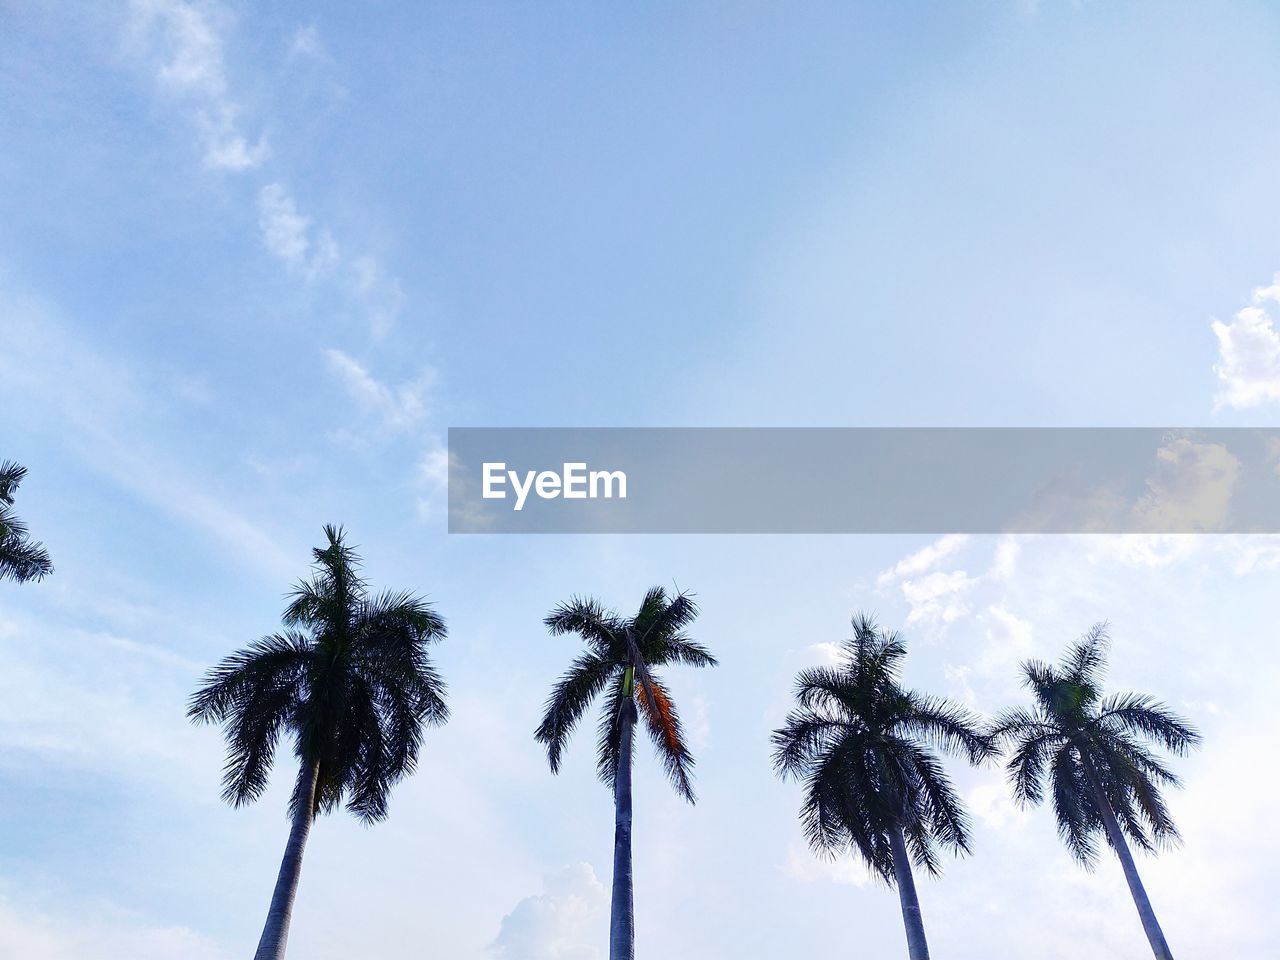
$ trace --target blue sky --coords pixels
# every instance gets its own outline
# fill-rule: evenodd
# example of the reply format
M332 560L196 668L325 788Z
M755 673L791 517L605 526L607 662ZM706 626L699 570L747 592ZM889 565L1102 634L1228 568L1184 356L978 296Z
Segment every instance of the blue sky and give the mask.
M9 4L0 15L0 453L31 468L18 506L56 558L51 580L0 592L0 954L44 960L242 956L258 932L284 840L288 769L262 803L234 812L218 802L219 736L184 724L182 703L207 664L277 625L283 595L328 521L348 525L375 582L427 592L451 623L439 660L453 687L454 722L430 736L421 773L398 789L390 822L372 829L332 816L313 832L292 944L299 957L602 958L612 814L583 736L554 780L530 737L544 692L575 649L542 633L540 616L575 591L627 608L655 581L693 588L704 606L699 635L724 661L716 672L672 676L697 742L702 802L691 810L671 796L642 751L637 784L637 891L641 948L676 956L893 955L902 949L896 898L854 867L813 861L795 824L797 789L771 779L766 749L797 669L826 657L859 607L908 632L910 681L992 712L1019 698L1013 671L1023 656L1050 656L1099 618L1115 624L1115 685L1157 693L1196 718L1209 739L1174 801L1187 846L1142 866L1175 950L1259 958L1278 932L1265 904L1280 840L1272 827L1247 846L1224 816L1270 824L1269 811L1240 785L1270 708L1277 543L1267 538L446 537L441 483L444 430L459 425L1270 425L1280 396L1276 225L1280 17L1266 4L1011 3L825 6L783 12L761 4L652 5L628 12L573 5L135 3ZM978 817L976 855L920 890L937 955L1142 957L1146 948L1114 863L1086 875L1058 848L1047 812L1013 810L997 770L955 772Z

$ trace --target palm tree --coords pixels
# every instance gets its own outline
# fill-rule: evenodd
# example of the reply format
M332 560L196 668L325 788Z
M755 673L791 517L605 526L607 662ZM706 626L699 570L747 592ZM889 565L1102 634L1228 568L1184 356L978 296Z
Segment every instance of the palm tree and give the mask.
M1200 735L1188 722L1151 697L1129 693L1103 697L1102 682L1109 646L1108 625L1098 624L1071 646L1057 666L1031 660L1023 665L1024 683L1035 697L1032 707L1009 710L998 718L991 733L996 742L1012 750L1007 769L1017 801L1026 806L1041 803L1047 785L1052 793L1059 834L1073 856L1090 869L1096 862L1098 832L1103 834L1120 862L1156 960L1173 958L1136 868L1128 841L1148 852L1179 841L1179 834L1159 788L1181 782L1147 747L1154 743L1180 757L1201 743Z
M708 650L683 632L695 620L698 610L690 594L681 592L670 598L661 587L650 588L635 616L627 618L605 609L594 599L574 598L553 610L544 620L553 635L576 633L588 646L554 687L534 737L546 746L551 771L558 772L567 740L591 702L603 692L604 700L599 723L598 770L601 780L613 790L615 801L615 834L609 960L631 960L634 956L634 905L632 875L632 761L634 726L642 715L666 773L678 793L691 803L696 802L691 780L694 759L686 743L677 710L668 690L656 672L657 667L679 663L701 668L718 663Z
M17 582L38 581L53 571L53 566L49 556L42 544L29 539L26 525L12 510L15 492L27 474L26 468L12 461L0 461L0 580L11 579Z
M843 642L838 666L809 668L798 674L795 693L797 706L773 735L773 763L780 776L805 782L801 819L810 846L830 857L849 849L861 857L876 875L898 890L910 960L927 960L929 954L913 872L913 862L931 875L939 873L939 846L960 853L969 853L969 818L935 751L958 753L976 765L991 753L977 716L949 701L904 688L899 681L906 648L898 633L883 631L869 615L859 613L852 618L853 637Z
M426 646L446 636L445 622L426 601L405 592L370 594L359 574L359 556L345 544L342 528L324 527L328 545L314 550L314 574L294 588L282 620L286 629L229 656L209 672L189 704L192 720L224 723L228 746L223 797L235 807L256 800L267 786L276 744L283 732L291 736L299 770L290 803L291 830L255 960L278 960L284 956L304 849L314 817L343 805L366 824L386 818L391 787L415 769L424 725L442 724L447 718L443 681L428 658Z

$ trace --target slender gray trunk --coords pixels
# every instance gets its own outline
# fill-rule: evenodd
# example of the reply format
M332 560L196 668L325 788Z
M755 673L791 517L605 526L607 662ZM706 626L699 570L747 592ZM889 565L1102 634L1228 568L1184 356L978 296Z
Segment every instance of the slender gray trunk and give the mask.
M1083 766L1098 806L1109 841L1124 870L1125 876L1144 929L1156 960L1174 960L1156 917L1126 840L1092 763L1086 758L1082 758Z
M610 926L610 960L634 960L634 911L632 857L632 751L636 713L634 702L628 698L621 709L619 764L615 776L615 837Z
M906 934L909 960L929 960L929 953L921 911L910 860L901 828L895 827L888 832L894 865L896 886L898 891Z
M253 960L284 960L293 906L298 888L304 850L314 817L314 798L318 774L318 764L313 764L309 773L309 788L304 802L295 813L264 928Z

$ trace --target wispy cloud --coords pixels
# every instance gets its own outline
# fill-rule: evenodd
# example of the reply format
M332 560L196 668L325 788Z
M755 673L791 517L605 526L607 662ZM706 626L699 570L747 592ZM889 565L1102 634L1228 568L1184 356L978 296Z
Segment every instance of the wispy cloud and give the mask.
M11 406L42 410L90 467L171 515L180 518L237 556L276 576L294 568L284 551L264 529L209 490L186 466L153 447L122 439L135 436L148 411L161 408L168 402L116 357L103 355L55 319L44 305L10 295L0 320L6 332L5 350L0 352L0 396L8 395Z
M318 230L313 227L311 218L300 213L294 199L280 183L271 183L261 189L258 196L259 228L263 242L269 252L290 267L303 272L310 278L317 278L340 259L336 242L327 230Z
M426 396L431 384L431 378L427 373L414 380L392 387L375 378L362 364L347 354L337 349L330 349L325 352L330 370L335 374L352 400L385 431L403 431L420 424L427 414Z
M236 20L228 8L212 0L131 0L126 38L127 46L164 96L179 105L196 131L205 167L228 173L246 174L266 167L269 154L265 134L251 135L245 131L250 126L227 67L227 51ZM367 252L347 254L332 232L303 207L278 178L270 180L257 191L259 233L265 249L291 271L309 283L324 278L335 285L337 294L352 305L375 339L387 335L400 314L405 298L401 283L377 256ZM295 29L283 54L286 61L329 59L315 23Z
M1221 384L1215 400L1215 409L1229 408L1240 409L1255 407L1265 403L1280 401L1280 335L1277 331L1269 304L1280 303L1280 274L1271 285L1254 290L1250 305L1240 310L1230 323L1212 322L1212 329L1218 341L1219 360L1213 367Z
M0 897L0 955L27 960L159 960L225 960L226 955L205 937L185 927L153 925L122 911L108 911L101 908L81 909L57 916Z
M327 60L328 55L316 24L312 23L297 28L293 34L290 42L287 56L289 60L304 59Z
M946 535L909 555L877 577L877 587L882 590L897 586L910 607L906 623L946 626L964 616L970 610L965 598L978 581L962 570L945 571L936 569L967 546L970 538L965 535Z
M220 5L172 0L131 0L130 39L141 57L151 66L155 80L165 93L182 102L202 141L204 163L210 168L239 173L258 166L268 154L264 137L251 138L241 127L241 108L231 94L225 68L225 37L233 18Z

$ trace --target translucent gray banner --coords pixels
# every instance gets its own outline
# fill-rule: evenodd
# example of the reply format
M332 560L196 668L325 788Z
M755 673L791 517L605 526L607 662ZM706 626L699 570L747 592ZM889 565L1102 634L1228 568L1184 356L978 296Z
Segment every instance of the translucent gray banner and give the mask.
M970 428L456 428L449 430L449 529L451 533L1124 533L1280 532L1280 428Z

